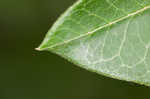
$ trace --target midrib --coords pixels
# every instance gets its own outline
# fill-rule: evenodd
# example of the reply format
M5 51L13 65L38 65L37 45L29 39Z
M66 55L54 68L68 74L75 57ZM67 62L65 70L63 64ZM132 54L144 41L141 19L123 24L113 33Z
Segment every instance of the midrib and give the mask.
M100 30L109 26L117 23L126 19L130 17L138 14L150 8L150 6L147 6L134 12L129 14L128 15L113 21L109 23L104 25L97 28L92 31L91 31L79 36L72 39L67 40L61 43L58 43L49 47L41 49L39 48L36 49L38 50L44 50L53 48L61 45L66 44L75 40L77 40L81 38L89 35L94 33L99 30Z

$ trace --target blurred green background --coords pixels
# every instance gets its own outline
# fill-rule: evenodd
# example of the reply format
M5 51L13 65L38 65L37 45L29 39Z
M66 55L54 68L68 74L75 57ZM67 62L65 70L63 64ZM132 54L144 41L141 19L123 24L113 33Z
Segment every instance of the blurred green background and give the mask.
M92 73L78 67L72 64L60 57L51 53L47 52L39 52L34 50L41 42L45 35L45 34L60 14L65 11L66 7L67 8L77 0L0 0L0 99L145 99L150 98L150 88L132 83L130 83L123 81L116 80Z

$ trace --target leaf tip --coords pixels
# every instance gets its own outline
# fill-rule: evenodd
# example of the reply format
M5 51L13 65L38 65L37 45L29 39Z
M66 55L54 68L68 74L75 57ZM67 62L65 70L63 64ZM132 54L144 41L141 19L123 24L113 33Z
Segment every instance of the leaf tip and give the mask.
M34 50L41 51L43 50L39 47L38 48L34 48L36 49Z

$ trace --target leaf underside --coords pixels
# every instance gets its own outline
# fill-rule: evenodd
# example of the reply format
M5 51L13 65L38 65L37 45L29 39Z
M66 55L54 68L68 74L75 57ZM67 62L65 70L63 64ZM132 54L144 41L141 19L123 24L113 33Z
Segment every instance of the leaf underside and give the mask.
M94 72L114 78L122 80L130 81L149 86L150 84L150 0L79 0L62 15L48 32L44 40L38 49L39 50L46 50L57 54L65 58L81 67Z

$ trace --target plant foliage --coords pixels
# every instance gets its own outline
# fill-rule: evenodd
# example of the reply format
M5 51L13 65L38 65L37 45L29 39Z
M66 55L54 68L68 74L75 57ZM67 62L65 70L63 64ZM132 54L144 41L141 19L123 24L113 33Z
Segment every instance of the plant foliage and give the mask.
M46 36L43 42L37 50L46 50L57 54L65 58L81 67L98 73L104 75L122 80L130 81L150 86L150 0L79 0L71 7L60 17L49 31Z

